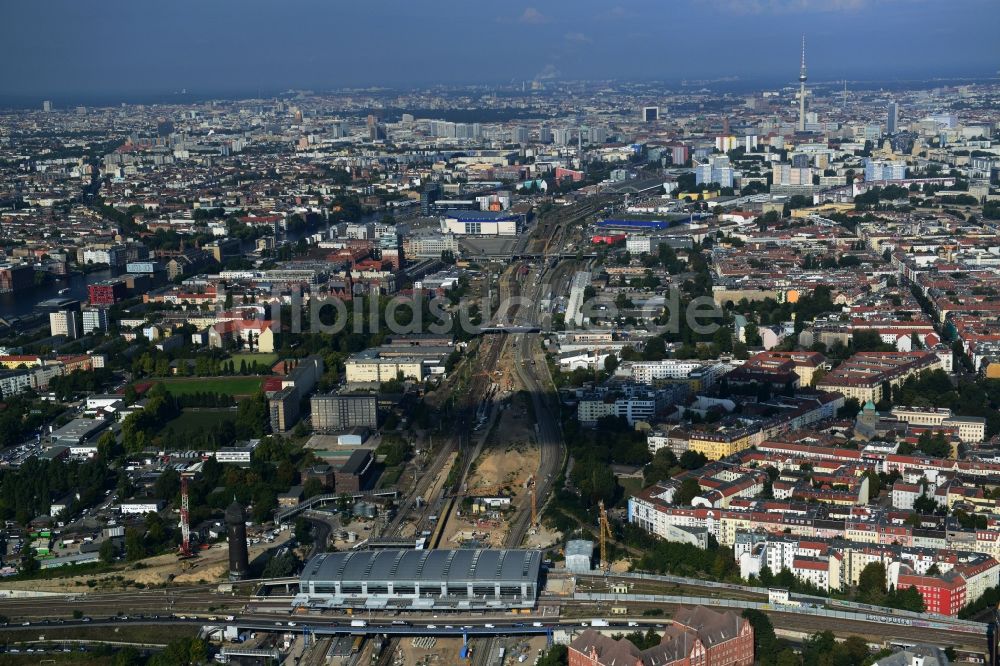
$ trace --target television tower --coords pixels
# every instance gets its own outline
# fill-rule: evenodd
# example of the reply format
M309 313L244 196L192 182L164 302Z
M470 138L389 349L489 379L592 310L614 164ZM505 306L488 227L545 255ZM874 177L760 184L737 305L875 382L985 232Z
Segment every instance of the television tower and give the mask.
M807 80L806 55L805 46L805 37L803 33L802 40L802 48L800 72L799 79L800 83L799 100L799 131L804 133L806 122L805 118L806 98L806 89L805 84Z

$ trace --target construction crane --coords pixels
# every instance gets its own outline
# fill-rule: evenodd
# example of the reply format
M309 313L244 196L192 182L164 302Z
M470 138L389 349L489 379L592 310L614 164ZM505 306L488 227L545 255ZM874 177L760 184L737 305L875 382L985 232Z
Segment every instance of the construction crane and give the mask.
M179 555L186 558L194 556L191 548L190 539L189 491L188 488L189 475L182 473L181 480L181 512L180 510L182 541L180 546Z
M599 510L599 536L600 550L601 568L606 571L610 570L610 563L607 556L607 542L613 538L611 532L604 503L602 499L598 504Z

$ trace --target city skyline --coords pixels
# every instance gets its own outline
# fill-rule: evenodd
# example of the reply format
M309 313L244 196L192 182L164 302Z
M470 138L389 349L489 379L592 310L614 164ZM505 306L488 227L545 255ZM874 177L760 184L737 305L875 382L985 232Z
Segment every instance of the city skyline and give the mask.
M208 6L179 2L166 14L119 2L104 3L97 9L59 1L45 6L14 6L0 32L1 73L7 97L87 97L173 93L182 90L201 95L242 95L291 88L329 89L352 86L400 87L431 84L508 83L538 79L605 80L664 80L734 78L772 84L796 83L800 33L808 35L811 82L995 75L1000 65L989 28L1000 19L1000 6L987 0L963 0L945 5L921 0L845 0L826 4L804 0L682 0L666 5L638 0L608 7L588 0L579 4L528 2L498 8L444 1L415 8L393 0L376 7L353 5L333 7L307 0L275 5L259 2L243 3L238 13L232 0L221 0ZM51 38L40 51L24 25L44 25ZM960 35L949 27L956 15L980 17L964 25ZM921 30L935 48L912 36ZM878 44L877 50L851 47L857 44Z

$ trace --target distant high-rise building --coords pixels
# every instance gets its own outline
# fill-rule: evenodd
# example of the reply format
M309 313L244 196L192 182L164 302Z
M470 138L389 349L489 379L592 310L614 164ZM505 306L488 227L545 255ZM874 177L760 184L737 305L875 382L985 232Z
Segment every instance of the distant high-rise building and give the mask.
M522 144L527 144L530 139L530 133L528 128L519 126L515 128L513 135L513 139L515 143Z
M890 162L886 161L879 161L869 158L865 158L864 165L865 181L869 182L887 180L901 180L906 178L907 166L905 162L897 161Z
M887 111L887 123L886 128L887 134L892 135L897 132L898 118L898 107L897 102L893 101L888 104Z
M53 107L52 106L52 102L49 100L45 100L42 104L42 108L44 112L51 112Z
M606 127L593 127L589 129L589 142L595 144L602 144L607 143L608 131Z
M544 144L552 143L554 139L553 131L549 128L545 127L541 127L539 131L539 139L540 143L546 143Z
M558 128L553 131L553 140L556 145L565 146L571 143L573 136L573 130L569 128Z
M648 106L642 108L642 118L643 122L650 123L657 122L659 119L659 108L656 106Z
M441 189L439 184L435 183L427 183L424 187L420 195L421 215L426 217L431 215L431 208L435 201L440 197Z
M800 71L799 79L800 83L799 100L799 131L804 132L806 128L806 89L805 84L807 80L807 74L805 54L805 37L803 34L802 39L802 47Z
M716 183L721 187L733 187L734 178L733 169L730 164L729 158L725 156L712 156L707 162L695 165L696 184L709 184Z

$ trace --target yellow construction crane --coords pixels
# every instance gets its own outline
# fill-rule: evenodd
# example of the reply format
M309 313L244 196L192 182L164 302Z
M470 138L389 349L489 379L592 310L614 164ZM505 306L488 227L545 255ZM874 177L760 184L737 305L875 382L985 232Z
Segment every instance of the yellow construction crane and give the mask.
M607 542L613 538L611 532L606 510L602 499L599 503L599 535L601 567L606 571L610 570L610 563L607 557Z

